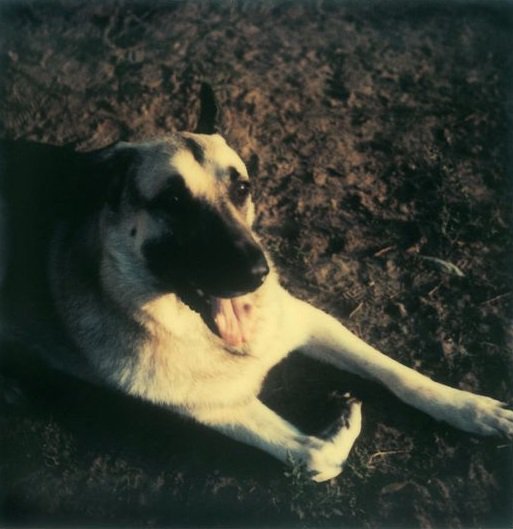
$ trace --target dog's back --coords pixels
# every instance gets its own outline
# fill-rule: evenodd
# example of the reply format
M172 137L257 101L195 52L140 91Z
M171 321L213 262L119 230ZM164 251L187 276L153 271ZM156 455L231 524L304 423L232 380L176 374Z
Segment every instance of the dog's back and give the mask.
M0 146L0 339L3 343L14 340L30 347L37 345L38 350L50 351L64 346L65 336L53 302L48 277L49 261L51 257L51 243L57 224L70 216L75 174L73 152L65 148L18 141L1 141Z

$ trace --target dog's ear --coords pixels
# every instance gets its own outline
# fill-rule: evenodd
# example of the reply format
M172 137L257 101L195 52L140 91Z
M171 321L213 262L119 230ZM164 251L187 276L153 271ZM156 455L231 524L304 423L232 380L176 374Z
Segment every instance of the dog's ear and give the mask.
M220 108L218 104L213 90L209 83L203 82L200 91L200 111L196 127L194 132L202 134L214 134L219 132L220 120L221 117Z
M119 209L124 188L130 175L135 168L136 160L136 154L135 149L132 149L129 144L122 142L118 142L95 151L85 153L83 159L84 163L86 188L95 194L96 202L98 206L107 205L110 210L116 213Z

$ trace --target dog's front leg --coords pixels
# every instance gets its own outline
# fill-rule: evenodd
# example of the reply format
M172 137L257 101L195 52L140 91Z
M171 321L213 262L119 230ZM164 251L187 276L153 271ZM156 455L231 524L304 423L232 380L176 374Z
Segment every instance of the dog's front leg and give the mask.
M453 388L436 382L388 357L366 343L352 333L331 316L303 301L291 297L286 304L289 316L288 327L296 333L296 338L302 342L301 349L311 356L361 376L379 381L403 401L418 408L437 419L445 421L463 430L485 435L504 434L513 437L513 412L502 403L493 399Z
M305 435L266 406L255 397L249 403L233 408L217 410L196 411L192 414L198 421L219 431L234 439L264 450L284 463L304 465L315 481L325 481L338 475L360 431L361 425L361 403L355 399L348 399L348 412L343 414L337 422L329 428L329 435L318 437Z

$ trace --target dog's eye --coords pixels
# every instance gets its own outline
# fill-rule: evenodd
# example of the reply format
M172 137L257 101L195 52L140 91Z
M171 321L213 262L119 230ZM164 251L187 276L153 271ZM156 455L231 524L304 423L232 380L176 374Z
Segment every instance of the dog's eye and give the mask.
M251 191L250 182L246 180L239 180L232 183L230 187L230 196L232 200L235 204L240 206L245 202L249 195Z

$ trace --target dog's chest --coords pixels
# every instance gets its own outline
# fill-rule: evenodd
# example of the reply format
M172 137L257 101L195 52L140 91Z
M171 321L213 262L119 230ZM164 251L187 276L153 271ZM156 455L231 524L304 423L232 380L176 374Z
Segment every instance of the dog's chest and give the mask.
M156 401L163 399L178 406L194 406L206 403L210 405L236 402L258 393L268 371L289 352L280 339L280 303L276 300L271 305L264 299L259 299L254 334L250 342L239 348L232 348L226 345L221 338L213 333L198 314L183 306L167 306L163 303L152 308L154 316L158 316L158 323L148 325L149 337L144 346L139 349L137 367L130 378L131 391Z

